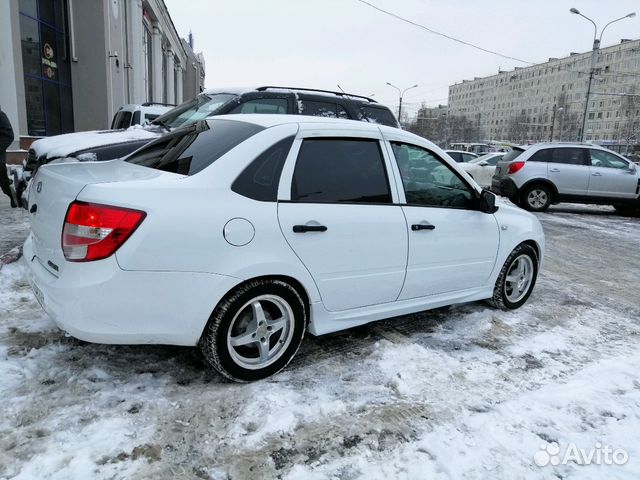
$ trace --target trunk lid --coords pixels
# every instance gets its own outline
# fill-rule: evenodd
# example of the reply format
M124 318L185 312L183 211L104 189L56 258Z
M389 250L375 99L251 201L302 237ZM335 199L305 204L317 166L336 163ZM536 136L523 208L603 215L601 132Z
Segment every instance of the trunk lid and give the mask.
M108 162L47 165L40 168L32 181L28 207L30 217L34 254L42 265L55 276L59 276L63 270L66 262L61 245L61 238L65 217L69 206L87 185L101 183L152 179L165 173L141 167L117 160Z

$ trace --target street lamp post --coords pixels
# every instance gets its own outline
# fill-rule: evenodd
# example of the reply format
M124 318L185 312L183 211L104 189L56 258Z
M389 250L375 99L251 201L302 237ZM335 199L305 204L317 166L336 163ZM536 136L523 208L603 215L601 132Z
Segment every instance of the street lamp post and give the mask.
M402 90L396 86L386 81L387 85L388 85L394 88L398 91L399 97L398 119L399 122L401 122L401 114L403 97L406 91L418 87L418 85L417 84L406 88Z
M589 100L593 78L595 71L596 60L600 45L603 33L609 25L627 18L631 18L635 17L636 13L632 12L622 17L612 20L604 26L600 32L600 36L598 38L598 28L595 22L591 19L583 14L576 8L571 8L570 12L584 18L593 24L594 28L594 36L589 75L586 97L581 129L580 130L580 141L584 141L584 136Z

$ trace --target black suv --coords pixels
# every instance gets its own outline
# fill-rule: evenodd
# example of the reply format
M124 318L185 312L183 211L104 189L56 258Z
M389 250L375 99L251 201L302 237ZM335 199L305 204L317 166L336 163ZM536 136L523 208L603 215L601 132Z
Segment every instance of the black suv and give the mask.
M109 130L98 132L81 132L46 138L34 142L21 169L15 169L13 186L16 191L16 197L22 200L28 181L39 166L55 160L69 158L76 161L105 161L125 156L154 139L154 133L158 137L174 129L211 116L227 114L291 114L350 119L380 124L400 128L398 121L388 108L367 97L340 92L294 87L263 86L253 89L223 89L207 90L190 100L170 110L143 127L148 133L132 136L132 132L125 130Z
M258 113L259 114L296 114L325 117L350 119L375 123L399 128L400 126L396 118L388 108L367 97L339 92L293 87L262 86L252 90L239 90L229 89L207 90L194 99L181 105L157 118L153 123L170 128L175 128L186 123L202 119L213 115Z

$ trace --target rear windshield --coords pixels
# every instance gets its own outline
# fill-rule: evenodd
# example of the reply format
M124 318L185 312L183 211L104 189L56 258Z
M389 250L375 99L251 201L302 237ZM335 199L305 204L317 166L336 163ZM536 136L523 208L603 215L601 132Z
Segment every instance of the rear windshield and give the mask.
M164 171L185 175L194 175L207 167L235 147L265 128L251 123L230 120L214 119L206 121L201 121L168 134L138 150L124 160L130 163Z
M154 123L170 128L175 128L195 122L216 114L224 104L237 97L235 94L205 94L203 93L192 99L157 117Z
M375 107L364 105L360 107L360 109L365 118L370 122L384 125L394 127L398 127L398 123L396 119L390 111L385 108Z
M510 152L506 153L502 159L502 161L507 162L509 162L515 160L518 156L524 152L524 149L518 148L513 148Z

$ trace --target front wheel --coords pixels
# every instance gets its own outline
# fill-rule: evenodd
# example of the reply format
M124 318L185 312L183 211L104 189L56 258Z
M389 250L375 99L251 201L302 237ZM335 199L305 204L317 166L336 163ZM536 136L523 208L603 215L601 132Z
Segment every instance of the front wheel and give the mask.
M529 245L525 244L521 244L513 250L507 259L502 268L495 284L492 298L488 300L489 304L497 308L504 310L516 309L523 305L529 297L535 285L538 272L538 258L534 249Z
M273 375L286 366L296 353L304 336L307 320L304 301L293 287L283 281L266 279L252 281L240 287L232 294L220 302L211 316L200 340L200 347L207 362L223 375L232 380L243 382L258 380Z
M543 185L533 185L528 187L523 191L521 203L522 207L529 211L538 212L544 211L551 205L552 199L552 195L550 189Z

